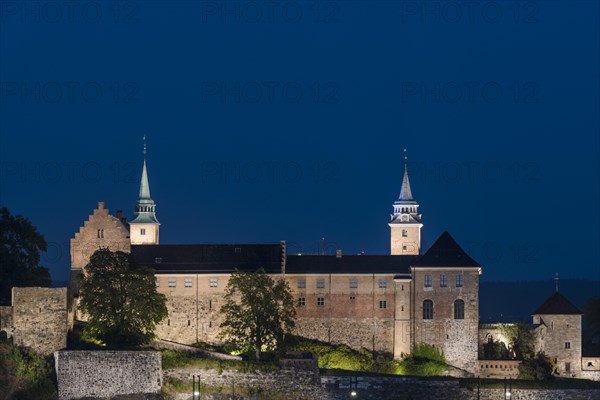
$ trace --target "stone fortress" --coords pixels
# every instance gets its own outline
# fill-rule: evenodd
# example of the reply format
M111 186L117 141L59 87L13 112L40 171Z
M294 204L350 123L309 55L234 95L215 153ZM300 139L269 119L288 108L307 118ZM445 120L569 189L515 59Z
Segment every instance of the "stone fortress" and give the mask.
M496 325L479 325L479 280L483 267L465 252L448 232L444 232L425 253L421 255L421 230L423 226L418 204L412 195L408 172L405 165L399 198L394 203L390 222L390 255L344 255L338 250L335 255L312 255L286 254L286 241L270 244L159 244L160 224L156 216L156 203L151 199L145 145L139 196L132 221L128 222L121 211L112 216L101 201L71 240L71 295L60 293L61 317L69 328L74 320L83 318L77 312L77 276L83 273L91 255L99 248L131 252L134 262L155 269L157 290L167 296L168 317L157 326L156 334L161 339L184 344L202 342L217 343L221 316L219 311L230 274L235 270L252 271L262 268L270 275L288 280L296 298L297 316L295 334L332 343L343 343L352 347L392 353L396 359L410 352L415 343L428 343L443 350L448 363L471 374L485 376L516 376L518 362L478 360L478 351L487 340L504 340ZM560 375L600 379L600 359L581 357L581 312L557 291L533 313L533 328L538 332L538 349L555 359ZM12 307L0 307L0 331L29 338L17 342L36 348L32 341L36 331L23 321L21 310L27 307L27 296L19 295L20 288L14 288ZM46 354L65 347L61 341L43 348Z

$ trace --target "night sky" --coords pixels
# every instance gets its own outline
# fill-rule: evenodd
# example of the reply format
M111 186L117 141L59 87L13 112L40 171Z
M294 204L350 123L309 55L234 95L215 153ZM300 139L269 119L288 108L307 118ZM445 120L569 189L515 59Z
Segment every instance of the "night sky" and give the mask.
M423 246L426 250L445 229L484 267L482 279L510 281L552 279L556 271L563 278L600 279L599 118L600 7L598 1L493 2L333 1L268 2L150 1L17 2L1 0L0 5L0 204L29 218L45 236L50 248L43 261L57 281L68 279L70 239L101 200L113 213L121 208L130 218L137 198L142 162L142 135L148 136L148 166L151 190L161 227L161 243L260 243L287 240L289 252L315 253L321 250L320 237L326 237L327 252L382 254L389 253L389 216L400 189L406 147L412 189L423 216Z

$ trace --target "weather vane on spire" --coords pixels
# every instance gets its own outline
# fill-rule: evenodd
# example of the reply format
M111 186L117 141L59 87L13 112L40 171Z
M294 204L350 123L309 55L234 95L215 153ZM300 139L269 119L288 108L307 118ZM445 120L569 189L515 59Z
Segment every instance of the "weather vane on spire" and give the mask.
M143 153L144 157L146 156L147 152L146 136L144 133L143 140Z
M558 287L559 279L559 275L557 271L555 274L555 279L554 277L555 283L555 289L557 293L559 290L559 285Z
M405 167L405 171L407 168L407 161L408 157L407 156L407 151L405 147L404 149L404 155Z

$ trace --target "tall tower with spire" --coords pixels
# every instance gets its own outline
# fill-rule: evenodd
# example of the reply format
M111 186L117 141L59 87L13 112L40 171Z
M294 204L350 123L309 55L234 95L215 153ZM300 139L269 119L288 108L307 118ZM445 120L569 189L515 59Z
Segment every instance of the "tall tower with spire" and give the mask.
M144 137L143 153L144 157L138 202L135 206L133 220L129 223L130 231L130 240L132 245L145 244L159 244L159 228L160 224L156 218L155 211L155 204L150 195L150 192L146 162L147 149L146 142L146 137Z
M398 198L393 204L393 211L389 225L391 230L390 234L391 240L391 255L419 255L421 246L421 229L423 225L421 221L421 214L418 213L418 203L413 199L408 175L406 149L404 150L405 163L404 173L401 190Z

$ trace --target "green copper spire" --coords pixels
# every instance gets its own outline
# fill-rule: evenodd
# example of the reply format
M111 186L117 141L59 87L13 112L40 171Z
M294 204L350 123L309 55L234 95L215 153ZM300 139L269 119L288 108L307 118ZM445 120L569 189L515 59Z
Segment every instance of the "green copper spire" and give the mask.
M144 158L142 174L140 186L139 196L140 200L151 200L150 191L147 173L146 158L146 141L144 135Z
M155 204L151 197L150 192L147 169L146 162L147 148L146 141L146 137L144 134L143 141L144 139L143 152L144 158L139 194L139 199L135 207L135 216L131 223L158 223L155 214Z

